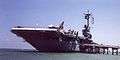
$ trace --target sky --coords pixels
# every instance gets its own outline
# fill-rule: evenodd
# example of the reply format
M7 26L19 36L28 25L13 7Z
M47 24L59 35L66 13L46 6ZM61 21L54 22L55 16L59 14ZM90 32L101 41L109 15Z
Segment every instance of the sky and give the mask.
M84 14L83 14L88 8L92 13L93 18L94 16L95 21L93 25L92 24L91 32L93 36L93 41L99 43L99 44L112 45L119 45L120 47L120 35L119 37L120 31L119 33L120 29L120 15L119 17L120 11L120 5L119 0L0 0L0 48L10 48L27 49L35 49L28 43L23 41L25 40L20 37L18 37L14 34L10 32L11 28L17 26L27 26L42 27L46 27L51 24L55 25L59 25L62 21L66 22L64 26L66 30L69 29L73 29L77 31L79 31L79 35L81 35L82 31L81 33L82 28L85 23Z

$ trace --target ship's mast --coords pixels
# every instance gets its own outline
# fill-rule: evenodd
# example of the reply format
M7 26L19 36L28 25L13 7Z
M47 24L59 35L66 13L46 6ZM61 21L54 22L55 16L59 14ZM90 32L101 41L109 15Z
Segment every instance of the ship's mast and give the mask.
M87 29L91 28L89 26L90 22L89 24L90 19L89 21L90 17L91 14L89 12L89 11L88 9L86 14L85 12L85 18L87 21Z
M93 18L90 13L88 9L87 12L88 13L84 13L86 21L86 25L85 23L84 28L82 31L85 38L86 36L87 39L91 39L92 37L92 35L90 33L90 18Z

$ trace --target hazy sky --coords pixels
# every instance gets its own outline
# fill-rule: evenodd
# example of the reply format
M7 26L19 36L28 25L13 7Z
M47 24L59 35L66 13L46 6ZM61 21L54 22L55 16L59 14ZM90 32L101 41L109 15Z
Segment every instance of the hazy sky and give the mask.
M0 0L0 48L31 48L31 46L21 38L16 36L16 35L10 32L11 28L19 25L22 26L35 26L46 27L50 24L54 24L56 25L60 23L61 21L65 21L65 25L63 26L67 27L64 29L74 29L80 32L81 34L81 30L83 26L85 23L84 17L83 13L84 13L86 9L89 9L92 13L95 19L95 24L94 24L92 29L91 32L93 35L93 41L94 41L100 44L113 45L120 45L120 24L120 15L119 17L120 11L120 1L118 0ZM37 24L39 25L36 25Z

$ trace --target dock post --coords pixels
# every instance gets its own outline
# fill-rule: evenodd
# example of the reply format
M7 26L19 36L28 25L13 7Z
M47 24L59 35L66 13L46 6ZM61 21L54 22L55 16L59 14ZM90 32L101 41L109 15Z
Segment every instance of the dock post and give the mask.
M100 55L100 47L98 47L98 52Z
M93 47L91 47L90 53L93 53Z
M100 54L100 48L98 46L97 49L96 53Z
M109 48L107 48L107 54L109 54L109 50L108 52Z
M116 49L116 55L118 55L118 49Z
M101 50L103 49L100 47L99 48L99 54L103 53L102 52Z
M114 49L112 47L112 55L114 55Z
M103 48L103 54L105 54L105 48Z

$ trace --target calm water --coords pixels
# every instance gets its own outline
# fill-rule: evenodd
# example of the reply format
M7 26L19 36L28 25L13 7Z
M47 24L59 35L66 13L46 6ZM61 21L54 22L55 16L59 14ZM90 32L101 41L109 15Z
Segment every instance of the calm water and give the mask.
M90 54L76 53L47 53L33 52L28 52L18 51L20 52L14 51L0 51L0 60L120 60L120 56L118 55L110 55L96 54Z

